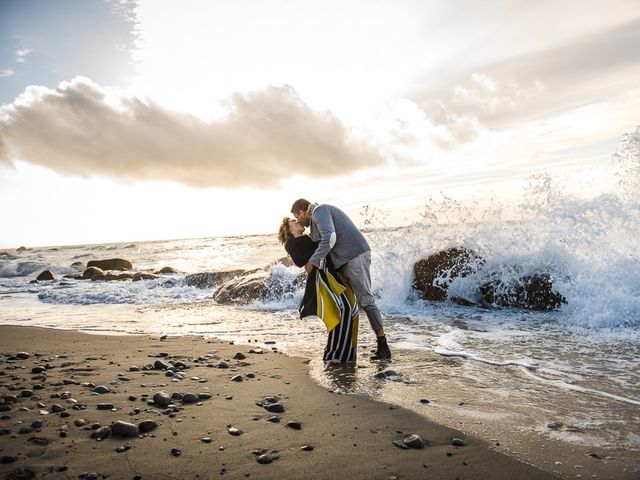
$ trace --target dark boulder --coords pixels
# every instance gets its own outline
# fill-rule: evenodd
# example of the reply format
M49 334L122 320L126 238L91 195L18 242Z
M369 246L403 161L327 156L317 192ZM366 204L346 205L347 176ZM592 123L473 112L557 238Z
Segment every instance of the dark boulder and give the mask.
M105 273L104 272L103 270L97 267L92 266L88 268L83 272L82 277L84 279L92 279L96 277L103 277Z
M87 263L87 267L95 266L103 270L119 270L119 271L132 269L132 263L128 260L117 258L101 260L92 260Z
M169 266L166 266L156 272L158 274L176 274L180 273L179 271L174 268Z
M555 309L566 303L566 299L560 294L554 291L552 281L549 275L536 273L532 275L523 276L515 281L507 283L498 278L482 284L479 288L483 301L492 306L509 307L519 308L542 311Z
M22 253L30 250L27 247L21 246L16 249L17 254L18 253Z
M273 275L270 268L265 268L246 272L224 283L216 291L213 297L216 302L223 304L248 304L254 301L278 298L288 294L291 295L297 291L302 285L306 277L303 272L297 277L293 281Z
M55 280L55 277L53 273L49 270L45 270L36 277L36 280L41 281Z
M160 278L158 275L154 274L139 272L135 272L132 277L132 281L149 280Z
M108 272L102 277L96 277L91 280L117 281L132 280L134 274L125 272L121 273L112 273Z
M211 288L216 287L244 273L244 270L230 270L232 271L208 272L199 273L188 275L186 276L183 281L187 286L192 286L198 288Z
M85 269L85 263L80 261L76 261L71 264L70 267L76 270L80 271Z
M484 261L473 251L463 248L450 248L422 259L414 264L413 288L420 292L423 299L441 301L446 299L448 286L456 278L471 275L484 265Z

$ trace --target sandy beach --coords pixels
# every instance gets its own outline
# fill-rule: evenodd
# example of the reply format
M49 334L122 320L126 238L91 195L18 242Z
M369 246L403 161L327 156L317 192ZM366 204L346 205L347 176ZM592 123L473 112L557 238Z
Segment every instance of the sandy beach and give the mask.
M39 328L2 326L0 330L0 391L1 395L0 448L2 478L211 478L223 476L230 478L485 478L546 479L559 477L492 450L488 444L457 431L431 422L416 413L358 396L334 393L314 383L308 375L308 361L255 346L233 344L201 337L107 336ZM409 435L418 435L424 442L423 448L400 448L422 443Z

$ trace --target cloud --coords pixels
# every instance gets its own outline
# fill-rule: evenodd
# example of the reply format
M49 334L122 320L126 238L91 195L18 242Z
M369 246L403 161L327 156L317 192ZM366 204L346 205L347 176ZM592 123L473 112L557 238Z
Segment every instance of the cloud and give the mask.
M15 71L14 70L9 68L10 69L0 69L0 78L6 77L10 77L15 75Z
M33 50L28 48L22 47L23 48L19 48L16 52L16 60L14 60L18 63L26 63L26 56L33 52Z
M325 178L347 174L360 169L381 164L385 161L378 152L352 136L347 128L330 112L316 112L307 106L292 87L269 87L263 90L234 95L227 101L228 115L221 120L206 122L194 116L169 110L152 101L129 95L116 95L85 78L78 77L54 90L43 87L29 87L11 104L0 108L0 162L12 164L16 159L47 167L63 175L87 177L102 176L129 181L172 181L199 187L275 187L283 179L294 175Z

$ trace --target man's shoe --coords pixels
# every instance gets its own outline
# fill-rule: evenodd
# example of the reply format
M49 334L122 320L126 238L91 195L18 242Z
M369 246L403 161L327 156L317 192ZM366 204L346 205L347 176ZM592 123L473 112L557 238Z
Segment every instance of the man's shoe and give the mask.
M391 352L388 345L386 341L386 337L384 336L382 337L377 337L377 349L374 354L369 358L372 360L391 360Z

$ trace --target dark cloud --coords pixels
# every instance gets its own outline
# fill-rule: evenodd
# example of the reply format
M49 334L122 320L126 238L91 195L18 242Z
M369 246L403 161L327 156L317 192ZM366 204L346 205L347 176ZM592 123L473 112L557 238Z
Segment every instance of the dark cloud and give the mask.
M199 187L274 187L284 178L296 175L328 178L383 163L381 155L370 147L352 138L343 124L330 112L316 112L304 103L292 87L272 87L259 91L235 95L228 100L229 113L223 120L206 122L194 116L169 110L151 101L132 96L120 96L114 99L101 87L85 78L77 78L69 82L64 82L55 90L31 86L15 102L0 109L0 161L11 164L17 159L49 168L64 175L88 177L102 176L131 181L141 180L172 181Z

